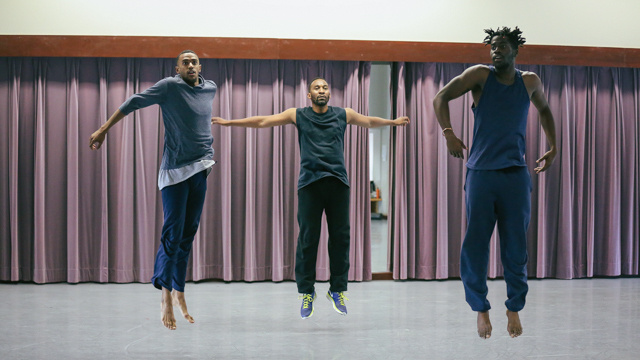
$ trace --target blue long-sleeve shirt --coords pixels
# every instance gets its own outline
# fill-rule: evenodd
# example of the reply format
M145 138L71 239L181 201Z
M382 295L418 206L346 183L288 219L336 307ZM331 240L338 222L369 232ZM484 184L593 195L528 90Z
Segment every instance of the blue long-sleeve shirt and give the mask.
M175 76L164 78L148 89L132 96L120 106L120 111L126 115L138 109L156 104L160 105L163 117L165 131L163 155L158 183L160 188L182 181L198 172L211 167L215 163L213 159L214 151L212 147L213 139L211 132L212 103L217 90L216 84L212 81L199 76L199 85L191 86L184 82L179 74Z

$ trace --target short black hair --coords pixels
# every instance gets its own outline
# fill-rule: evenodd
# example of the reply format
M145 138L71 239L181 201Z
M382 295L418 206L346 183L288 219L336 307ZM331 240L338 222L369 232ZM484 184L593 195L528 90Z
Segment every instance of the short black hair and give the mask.
M491 44L492 39L496 36L500 36L507 39L514 49L517 49L525 43L526 39L521 36L522 32L517 26L512 30L508 27L497 28L497 30L489 29L485 29L484 31L487 35L483 41L484 45Z
M192 53L198 57L199 59L199 56L194 52L196 51L190 50L183 50L176 58L176 63L179 63L180 59L180 56L183 54L188 53Z
M326 81L324 82L328 82L322 77L318 77L314 78L311 82L310 81L308 86L309 94L311 91L311 86L315 81L320 79Z

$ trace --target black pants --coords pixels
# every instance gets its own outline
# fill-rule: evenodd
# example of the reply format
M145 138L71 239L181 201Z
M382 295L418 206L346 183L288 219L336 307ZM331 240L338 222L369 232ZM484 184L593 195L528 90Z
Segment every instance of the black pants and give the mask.
M295 272L297 285L299 293L313 293L316 276L316 265L323 210L326 214L329 235L328 246L330 265L330 291L335 292L347 291L348 273L349 269L350 227L349 211L350 195L350 188L336 177L325 177L310 184L298 190L298 221L300 230L297 247Z

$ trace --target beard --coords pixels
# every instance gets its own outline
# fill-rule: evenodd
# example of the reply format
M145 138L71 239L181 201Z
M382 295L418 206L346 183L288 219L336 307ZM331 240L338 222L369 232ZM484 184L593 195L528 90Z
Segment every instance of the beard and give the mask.
M327 105L328 101L328 98L314 98L316 99L312 99L312 103L315 105L319 106L323 106Z

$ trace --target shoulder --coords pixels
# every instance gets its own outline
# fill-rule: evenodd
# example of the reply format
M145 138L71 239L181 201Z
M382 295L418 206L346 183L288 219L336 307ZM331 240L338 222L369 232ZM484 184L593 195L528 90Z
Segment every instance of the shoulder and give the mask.
M211 80L206 80L205 78L204 82L205 86L210 87L212 87L217 88L217 86L215 82Z
M301 114L303 113L305 108L290 108L280 113L285 116L291 121L295 124L297 124L298 116L299 112Z
M466 69L463 73L463 74L467 74L473 76L484 77L486 78L491 72L491 67L483 64L479 64L470 67Z
M165 77L156 83L155 86L156 87L164 89L172 88L173 87L177 84L179 80L177 78L173 77Z
M350 108L344 108L343 111L343 116L347 123L352 123L353 121L363 117L363 115Z
M146 91L149 91L158 94L163 94L171 88L174 83L174 79L170 77L169 77L161 79L157 82Z
M480 64L472 66L463 71L463 72L460 76L461 81L469 87L473 87L477 85L481 86L485 83L489 76L492 71L490 66Z
M528 71L521 71L521 75L524 81L525 80L530 80L528 81L535 80L540 80L538 75L536 73Z
M541 85L541 81L539 77L536 73L528 71L521 71L522 80L527 88L530 89L536 88Z
M157 86L165 87L171 84L172 84L176 83L176 79L173 77L165 77L157 82L156 85Z
M180 75L175 75L177 76L166 77L158 82L158 83L171 84L175 84L181 81L182 81L179 76Z
M357 113L353 109L349 108L335 107L330 107L335 114L339 117L344 119L345 120L349 120L347 119Z

